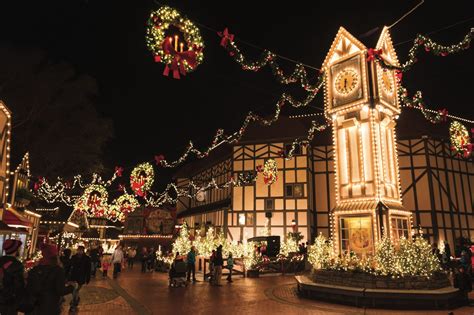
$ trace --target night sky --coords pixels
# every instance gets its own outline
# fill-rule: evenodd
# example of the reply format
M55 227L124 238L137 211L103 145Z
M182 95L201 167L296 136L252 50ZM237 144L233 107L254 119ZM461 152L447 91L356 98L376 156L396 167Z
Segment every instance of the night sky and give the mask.
M107 166L122 165L129 167L141 161L152 160L154 155L163 154L171 159L177 157L190 139L203 146L209 143L216 129L221 127L231 131L238 127L248 111L253 110L263 114L271 112L283 89L274 79L268 69L258 73L244 72L219 45L219 39L215 33L200 27L206 45L204 62L194 72L178 81L162 75L164 65L155 63L145 44L145 23L152 9L157 9L159 5L152 1L63 0L59 1L1 1L0 42L22 47L41 48L51 59L70 63L80 73L88 74L97 80L100 94L96 104L98 111L105 117L112 119L114 126L114 136L104 149L104 162ZM382 26L393 22L418 2L417 1L325 1L321 4L309 4L316 1L292 1L281 4L275 1L267 1L260 6L258 1L213 2L209 1L164 1L192 20L218 30L227 27L239 38L287 57L319 68L339 27L343 26L369 47L374 47ZM424 92L425 99L432 108L447 108L451 113L473 118L472 90L474 81L474 47L464 53L446 57L437 57L421 52L418 63L404 77L404 83L411 93L418 89ZM404 62L413 39L417 33L425 34L467 19L472 20L431 35L433 39L446 44L459 42L474 24L474 1L429 1L391 30L394 44L410 41L396 46L400 60ZM318 97L304 112L317 111L322 107L322 96ZM261 52L257 49L238 43L247 55L256 56ZM295 65L284 60L283 64L289 71ZM377 27L378 31L363 38L359 37Z

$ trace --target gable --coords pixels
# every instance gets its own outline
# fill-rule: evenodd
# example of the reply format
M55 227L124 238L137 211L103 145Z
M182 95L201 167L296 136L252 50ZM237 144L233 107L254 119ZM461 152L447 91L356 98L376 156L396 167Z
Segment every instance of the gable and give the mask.
M355 53L367 50L367 49L364 45L345 29L342 27L340 27L338 32L323 63L322 68L324 69L328 67L340 59L346 56L351 55Z
M395 50L393 44L390 34L389 29L386 25L382 31L377 43L376 48L377 50L382 49L382 56L386 61L392 65L397 66L399 66L399 63L397 55Z

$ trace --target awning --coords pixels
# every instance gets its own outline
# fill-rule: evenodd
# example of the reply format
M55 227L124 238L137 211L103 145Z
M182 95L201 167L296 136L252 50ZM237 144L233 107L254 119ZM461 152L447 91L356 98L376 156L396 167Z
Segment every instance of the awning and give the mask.
M201 214L216 211L221 209L230 207L231 203L231 202L230 198L229 198L209 204L204 205L188 209L177 214L178 219L179 218L185 218L192 215Z
M8 209L4 211L3 216L3 220L8 226L16 228L28 228L32 226L32 223L14 210Z

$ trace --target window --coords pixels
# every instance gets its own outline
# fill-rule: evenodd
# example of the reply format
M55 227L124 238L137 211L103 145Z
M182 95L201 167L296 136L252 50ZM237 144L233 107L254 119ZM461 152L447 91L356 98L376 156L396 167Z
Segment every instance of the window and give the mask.
M254 224L254 218L253 213L247 212L248 213L243 212L238 214L238 225L241 226L253 226Z
M286 197L290 197L299 198L304 197L304 184L300 184L286 184L285 187L285 195Z
M352 251L359 255L363 255L372 253L373 249L372 222L370 217L345 217L340 219L339 223L340 225L340 247L342 252Z
M274 199L265 199L265 210L274 210Z
M293 186L292 184L288 184L286 185L285 186L285 196L288 197L293 197Z
M409 234L408 224L408 220L407 218L399 217L392 217L391 221L392 229L392 235L396 241L402 237L408 238Z
M301 146L297 144L294 149L293 154L294 155L301 155L302 153ZM292 148L292 143L285 145L285 155L288 156Z
M252 171L243 171L241 172L237 172L236 174L235 180L240 181L242 186L249 186L253 185L253 180L252 180L255 176L254 172Z
M304 197L304 185L302 184L294 184L293 191L293 193L294 197L298 198L300 197Z

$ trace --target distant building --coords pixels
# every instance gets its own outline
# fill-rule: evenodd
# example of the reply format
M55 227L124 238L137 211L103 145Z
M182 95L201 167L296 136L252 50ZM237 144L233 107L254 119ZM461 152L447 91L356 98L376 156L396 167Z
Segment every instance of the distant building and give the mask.
M330 224L329 213L335 206L335 195L333 149L330 130L317 133L309 147L299 147L293 159L286 160L280 156L280 151L288 151L291 140L306 137L312 117L282 117L270 127L252 125L238 144L222 146L207 157L187 164L176 172L175 179L178 186L185 187L191 179L197 185L204 184L214 177L219 185L240 173L253 172L269 158L275 159L278 165L278 180L270 186L265 185L261 175L255 184L203 192L196 199L180 198L177 207L177 217L187 222L191 229L198 232L207 225L212 225L226 233L229 240L238 241L260 235L268 220L272 235L279 235L283 238L295 228L302 233L305 241L311 241L320 233L330 235ZM397 124L397 142L399 158L402 198L405 208L411 211L415 228L420 225L432 242L446 240L453 246L456 239L460 237L474 238L474 209L472 196L474 191L474 159L464 159L453 155L450 149L448 129L446 125L431 125L418 113L406 108ZM403 225L397 232L403 233Z

